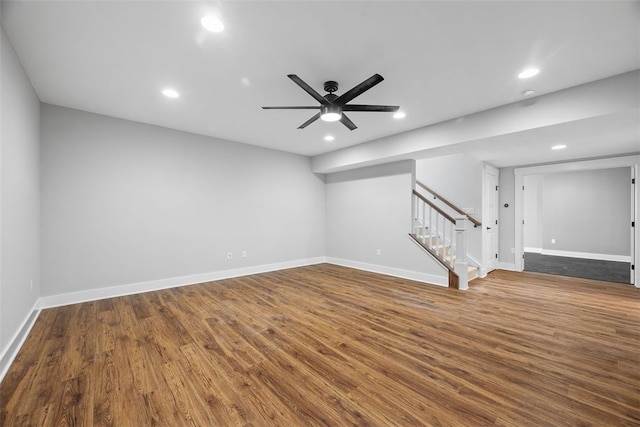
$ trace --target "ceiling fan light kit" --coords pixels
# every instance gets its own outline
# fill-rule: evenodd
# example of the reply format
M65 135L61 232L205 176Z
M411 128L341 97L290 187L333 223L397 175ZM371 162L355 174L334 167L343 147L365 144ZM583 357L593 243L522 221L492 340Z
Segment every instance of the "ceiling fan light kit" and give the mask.
M337 82L332 80L324 82L324 90L329 93L323 96L321 95L295 74L289 74L288 77L315 99L321 105L315 106L287 106L261 107L264 109L319 109L320 111L304 123L297 128L302 130L318 119L328 122L332 122L339 121L352 131L358 127L343 113L346 111L369 112L397 112L400 106L376 105L363 105L349 104L347 103L384 80L382 76L378 74L374 75L343 94L339 96L335 94L339 87Z
M321 114L320 118L324 121L329 122L334 122L339 120L343 117L339 107L334 105L329 105L327 106L320 106Z

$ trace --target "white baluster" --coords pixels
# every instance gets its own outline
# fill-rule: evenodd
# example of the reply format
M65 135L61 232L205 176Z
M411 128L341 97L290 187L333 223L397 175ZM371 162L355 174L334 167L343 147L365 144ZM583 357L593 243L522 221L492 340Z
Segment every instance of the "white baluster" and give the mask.
M449 246L450 250L449 251L450 261L449 261L451 266L453 266L454 262L454 258L456 255L456 249L457 245L454 246L454 235L455 229L454 224L450 223L449 230Z
M413 234L417 236L417 230L418 232L417 225L418 221L417 220L417 196L414 194L412 194L412 223L411 227Z
M430 248L434 247L433 246L433 238L435 226L435 222L433 216L434 211L430 206L429 208L429 238L427 247Z
M456 260L454 266L454 271L458 277L458 286L460 290L464 290L468 289L468 263L466 257L466 217L463 216L455 217L456 221L455 232L456 230Z
M425 229L426 225L425 216L425 205L426 205L422 200L421 202L421 208L422 220L421 222L422 226L421 235L421 239L422 243L424 243L425 235Z

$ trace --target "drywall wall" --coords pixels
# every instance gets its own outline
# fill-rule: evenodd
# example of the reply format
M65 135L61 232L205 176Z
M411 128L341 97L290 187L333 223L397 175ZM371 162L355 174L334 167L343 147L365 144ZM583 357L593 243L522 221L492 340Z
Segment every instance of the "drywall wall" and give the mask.
M543 174L524 175L523 208L524 223L523 230L525 250L542 251L563 251L569 256L573 253L586 254L630 256L631 234L631 170L627 167Z
M483 168L483 163L464 153L424 159L416 161L416 179L423 183L457 206L463 209L473 209L472 217L482 222ZM468 228L467 243L467 253L479 263L482 263L482 243L481 228L474 228L471 223ZM444 211L451 212L446 206Z
M5 354L30 315L39 295L39 210L39 124L40 102L3 30L0 33L0 89L1 93L0 116L0 272L0 356ZM4 366L0 366L0 372L4 371Z
M414 170L414 161L404 161L327 175L325 180L326 208L326 253L329 260L381 272L387 271L399 275L442 285L447 283L446 270L438 264L412 241L408 235L411 229L411 193Z
M543 248L543 231L544 227L543 222L543 203L544 175L527 175L523 177L524 186L523 195L524 207L523 214L524 220L523 235L523 239L525 251L541 252Z
M476 211L472 216L481 221L482 216L482 183L483 163L464 153L424 159L416 161L416 179L424 183L456 205L462 208L471 208Z
M42 294L46 296L130 284L320 257L324 255L324 184L320 177L310 172L310 159L301 156L50 105L42 105ZM234 257L227 259L229 251Z
M545 174L543 184L543 205L541 210L543 219L543 250L550 250L626 256L630 256L631 226L631 168L611 168L607 169ZM525 204L525 213L529 207ZM528 226L525 219L525 231Z

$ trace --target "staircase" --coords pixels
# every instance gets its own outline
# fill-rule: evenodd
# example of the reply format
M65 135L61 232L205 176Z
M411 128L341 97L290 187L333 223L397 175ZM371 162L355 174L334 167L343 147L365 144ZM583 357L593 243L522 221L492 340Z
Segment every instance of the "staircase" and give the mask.
M431 238L431 243L425 236L426 227L420 227L424 230L417 235L412 233L409 234L415 242L421 246L424 250L428 252L450 271L449 282L449 287L459 289L459 282L458 277L453 267L455 264L456 256L452 254L452 248L450 244L441 245L434 241L435 238ZM470 281L478 277L478 267L471 265L467 265L467 280Z
M409 234L414 241L449 271L448 286L457 289L467 289L469 281L478 277L478 266L468 264L466 250L466 236L465 231L468 223L475 227L481 226L480 222L471 217L463 211L418 181L415 182L422 189L422 193L414 189L412 193L412 230Z

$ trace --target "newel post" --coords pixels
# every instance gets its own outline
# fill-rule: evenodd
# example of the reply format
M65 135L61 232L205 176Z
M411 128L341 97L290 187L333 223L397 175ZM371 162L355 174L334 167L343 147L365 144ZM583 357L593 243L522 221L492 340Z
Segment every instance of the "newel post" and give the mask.
M458 277L458 287L460 290L464 290L468 289L468 263L466 257L467 250L466 249L466 217L460 216L455 218L456 222L455 226L456 238L456 259L454 265L454 271Z

